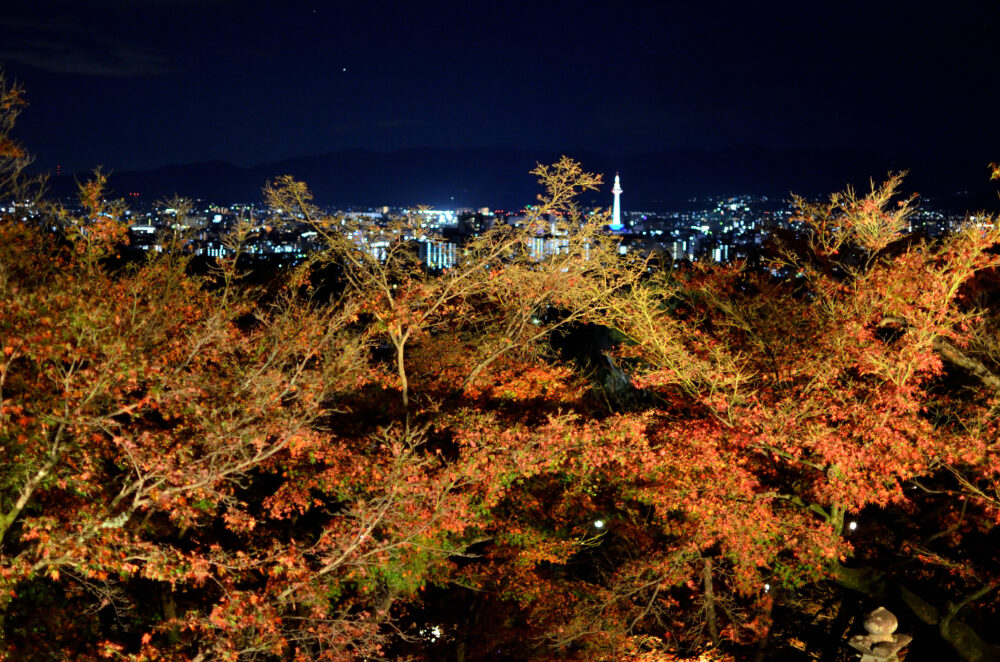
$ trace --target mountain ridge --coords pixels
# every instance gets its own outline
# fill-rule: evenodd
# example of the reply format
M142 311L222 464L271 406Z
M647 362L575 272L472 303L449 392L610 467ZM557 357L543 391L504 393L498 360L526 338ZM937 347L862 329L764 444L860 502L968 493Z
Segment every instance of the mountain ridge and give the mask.
M264 184L285 173L309 184L319 205L329 207L409 206L518 208L535 201L539 189L529 172L538 163L554 163L564 152L507 148L450 148L424 147L385 152L356 148L290 158L245 167L217 160L163 166L153 169L109 174L112 196L123 197L137 191L145 203L175 194L222 203L261 201ZM585 170L604 174L605 184L600 193L587 192L582 200L585 205L610 205L610 183L616 172L621 173L624 207L654 211L685 206L691 198L721 195L750 194L789 199L791 191L808 197L824 196L849 184L865 190L870 179L878 180L891 171L909 170L903 192L917 191L945 208L981 209L996 205L996 191L987 178L986 161L974 164L974 159L895 159L873 152L849 149L807 148L780 149L743 145L715 149L679 148L618 157L585 150L567 150L565 154L581 162ZM76 182L86 175L77 174L50 178L50 190L59 197L73 196Z

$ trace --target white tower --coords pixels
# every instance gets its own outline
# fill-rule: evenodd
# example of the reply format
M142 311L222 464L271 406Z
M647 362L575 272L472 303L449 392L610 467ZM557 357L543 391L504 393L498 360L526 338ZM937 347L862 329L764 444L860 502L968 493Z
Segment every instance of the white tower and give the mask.
M619 231L623 230L623 225L621 221L620 194L623 192L620 185L620 179L618 174L616 174L612 191L614 195L613 212L613 219L610 228L613 231Z

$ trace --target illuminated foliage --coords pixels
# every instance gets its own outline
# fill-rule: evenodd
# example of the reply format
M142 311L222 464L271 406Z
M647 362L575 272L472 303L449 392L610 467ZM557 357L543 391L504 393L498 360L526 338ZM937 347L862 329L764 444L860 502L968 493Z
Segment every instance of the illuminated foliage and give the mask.
M862 197L850 190L821 205L800 201L802 232L779 243L765 271L738 265L661 271L620 253L605 212L579 209L574 199L601 181L566 159L535 169L544 193L523 224L491 228L464 246L453 268L434 274L419 264L415 241L426 236L419 214L387 220L374 242L369 228L319 211L304 184L283 176L265 189L272 207L305 220L324 245L301 266L261 291L245 283L238 258L218 259L207 275L195 275L181 239L139 264L124 267L113 259L127 235L121 205L107 201L103 173L81 186L82 216L54 206L44 208L59 237L8 217L0 227L0 640L9 659L344 660L422 656L429 659L731 660L779 641L777 613L835 585L883 597L890 582L902 586L905 603L968 660L989 647L973 631L997 606L995 526L1000 519L998 432L1000 385L997 226L982 215L940 242L919 240L904 233L912 201L895 202L901 178L894 176ZM586 362L574 339L602 333L610 339ZM4 113L17 109L21 97L1 87ZM244 223L227 242L237 252L249 230Z

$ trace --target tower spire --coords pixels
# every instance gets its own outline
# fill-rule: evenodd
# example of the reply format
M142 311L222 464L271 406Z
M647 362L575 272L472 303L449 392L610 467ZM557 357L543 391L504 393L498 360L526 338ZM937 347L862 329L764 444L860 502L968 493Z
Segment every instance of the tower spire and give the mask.
M624 227L621 221L620 194L623 192L621 188L619 174L616 172L612 193L614 194L613 211L613 218L610 227L611 231L620 231L624 229Z

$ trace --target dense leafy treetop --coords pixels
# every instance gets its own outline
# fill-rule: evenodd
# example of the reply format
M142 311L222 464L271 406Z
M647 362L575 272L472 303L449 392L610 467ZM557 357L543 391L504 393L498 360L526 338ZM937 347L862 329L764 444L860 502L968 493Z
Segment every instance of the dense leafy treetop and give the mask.
M861 196L850 190L821 205L800 201L802 233L777 238L766 270L737 265L672 270L620 255L603 213L578 209L574 195L601 183L572 160L536 169L543 188L535 214L519 227L498 226L467 245L453 269L429 274L415 259L415 219L397 218L382 228L385 251L370 252L349 219L329 218L313 206L307 186L286 176L266 187L273 208L303 217L326 247L263 289L248 284L239 257L218 260L208 274L194 274L182 235L162 237L167 250L130 266L117 257L127 237L122 205L107 201L102 173L81 187L82 216L45 206L46 233L15 218L0 219L0 639L8 659L339 660L417 656L429 659L725 659L798 642L784 613L808 614L824 591L838 585L906 604L967 659L994 650L974 632L996 609L1000 376L997 226L981 217L946 239L930 242L904 234L912 201L896 202L899 176ZM560 251L541 257L531 248L541 232L561 241ZM237 253L250 227L244 222L228 240ZM4 112L14 112L20 97L3 87Z

